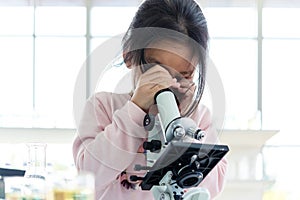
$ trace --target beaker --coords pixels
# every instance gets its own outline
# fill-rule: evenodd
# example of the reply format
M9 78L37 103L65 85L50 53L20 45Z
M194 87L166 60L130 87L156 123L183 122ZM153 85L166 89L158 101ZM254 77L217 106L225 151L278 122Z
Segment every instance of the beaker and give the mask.
M28 155L27 168L24 176L27 178L34 178L45 179L46 177L46 149L47 145L42 143L30 143L28 144L27 145L28 151Z

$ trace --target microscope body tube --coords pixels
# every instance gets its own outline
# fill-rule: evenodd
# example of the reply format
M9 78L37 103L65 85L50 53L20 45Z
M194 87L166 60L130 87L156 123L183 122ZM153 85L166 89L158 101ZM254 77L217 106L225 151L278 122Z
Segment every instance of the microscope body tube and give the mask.
M160 90L155 96L155 99L157 106L164 131L166 132L168 127L171 122L181 117L180 114L174 93L169 89L162 89L164 90Z

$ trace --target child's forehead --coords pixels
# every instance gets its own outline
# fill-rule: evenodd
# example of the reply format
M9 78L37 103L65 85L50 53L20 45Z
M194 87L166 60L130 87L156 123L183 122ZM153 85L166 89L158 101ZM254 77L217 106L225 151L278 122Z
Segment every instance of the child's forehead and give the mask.
M176 55L181 57L186 60L191 60L192 56L193 58L195 53L193 50L188 44L176 41L166 40L159 40L161 41L154 42L149 45L145 48L145 52L150 52L154 54L155 53L159 55L161 53L167 53Z
M184 48L185 49L189 49L190 47L189 43L185 41L181 41L168 39L159 39L161 40L154 41L149 44L146 48L150 48L166 50L175 50L179 48L180 49Z
M150 60L150 61L154 60L159 61L167 59L177 60L177 61L181 60L183 62L187 62L193 65L196 65L198 61L196 53L189 45L174 41L166 40L162 40L164 41L160 41L148 46L144 51L144 58Z

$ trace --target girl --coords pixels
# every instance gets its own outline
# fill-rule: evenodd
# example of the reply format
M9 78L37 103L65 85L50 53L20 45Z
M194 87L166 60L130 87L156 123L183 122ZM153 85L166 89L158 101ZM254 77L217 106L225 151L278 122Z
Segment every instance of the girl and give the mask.
M145 172L135 171L133 165L140 164L145 165L145 158L142 146L148 134L143 125L143 120L146 114L153 110L154 100L154 95L162 89L169 88L173 91L178 100L181 115L189 117L194 120L198 127L207 132L203 143L218 143L216 132L212 127L209 110L199 103L202 95L205 81L206 61L206 56L208 44L208 33L206 20L198 4L193 0L145 0L140 6L132 22L123 39L123 54L124 62L128 68L132 69L134 76L134 90L129 94L119 94L103 92L97 93L88 99L78 130L78 134L73 145L73 153L76 166L79 171L92 171L96 178L95 186L96 194L96 199L107 200L133 199L154 200L152 192L139 189L137 182L131 182L129 178L131 174L143 176ZM204 187L208 189L212 198L219 194L223 187L226 168L226 160L222 159L210 173L201 183L198 187Z

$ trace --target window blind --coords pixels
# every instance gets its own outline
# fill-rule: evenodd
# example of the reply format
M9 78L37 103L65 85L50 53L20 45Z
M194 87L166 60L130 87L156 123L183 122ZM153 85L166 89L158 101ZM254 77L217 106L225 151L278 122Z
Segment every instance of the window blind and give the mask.
M298 0L264 0L263 2L263 6L266 7L272 7L277 8L275 7L282 8L300 8L300 1Z
M89 0L8 0L10 1L4 0L0 0L0 6L39 6L85 6L88 1Z
M143 1L141 0L8 0L0 0L0 6L51 6L84 6L88 5L95 6L137 6Z
M197 0L197 1L201 6L205 8L206 7L252 7L256 5L256 1L258 0Z
M0 0L0 6L58 6L84 6L88 5L95 6L138 6L144 0ZM300 7L300 0L195 0L203 7L252 7L256 5L259 1L263 1L263 7L286 7L291 8L289 7L295 8Z
M199 4L203 7L252 7L257 5L257 4L262 2L263 7L272 7L291 8L299 8L300 6L300 1L298 0L197 0Z

